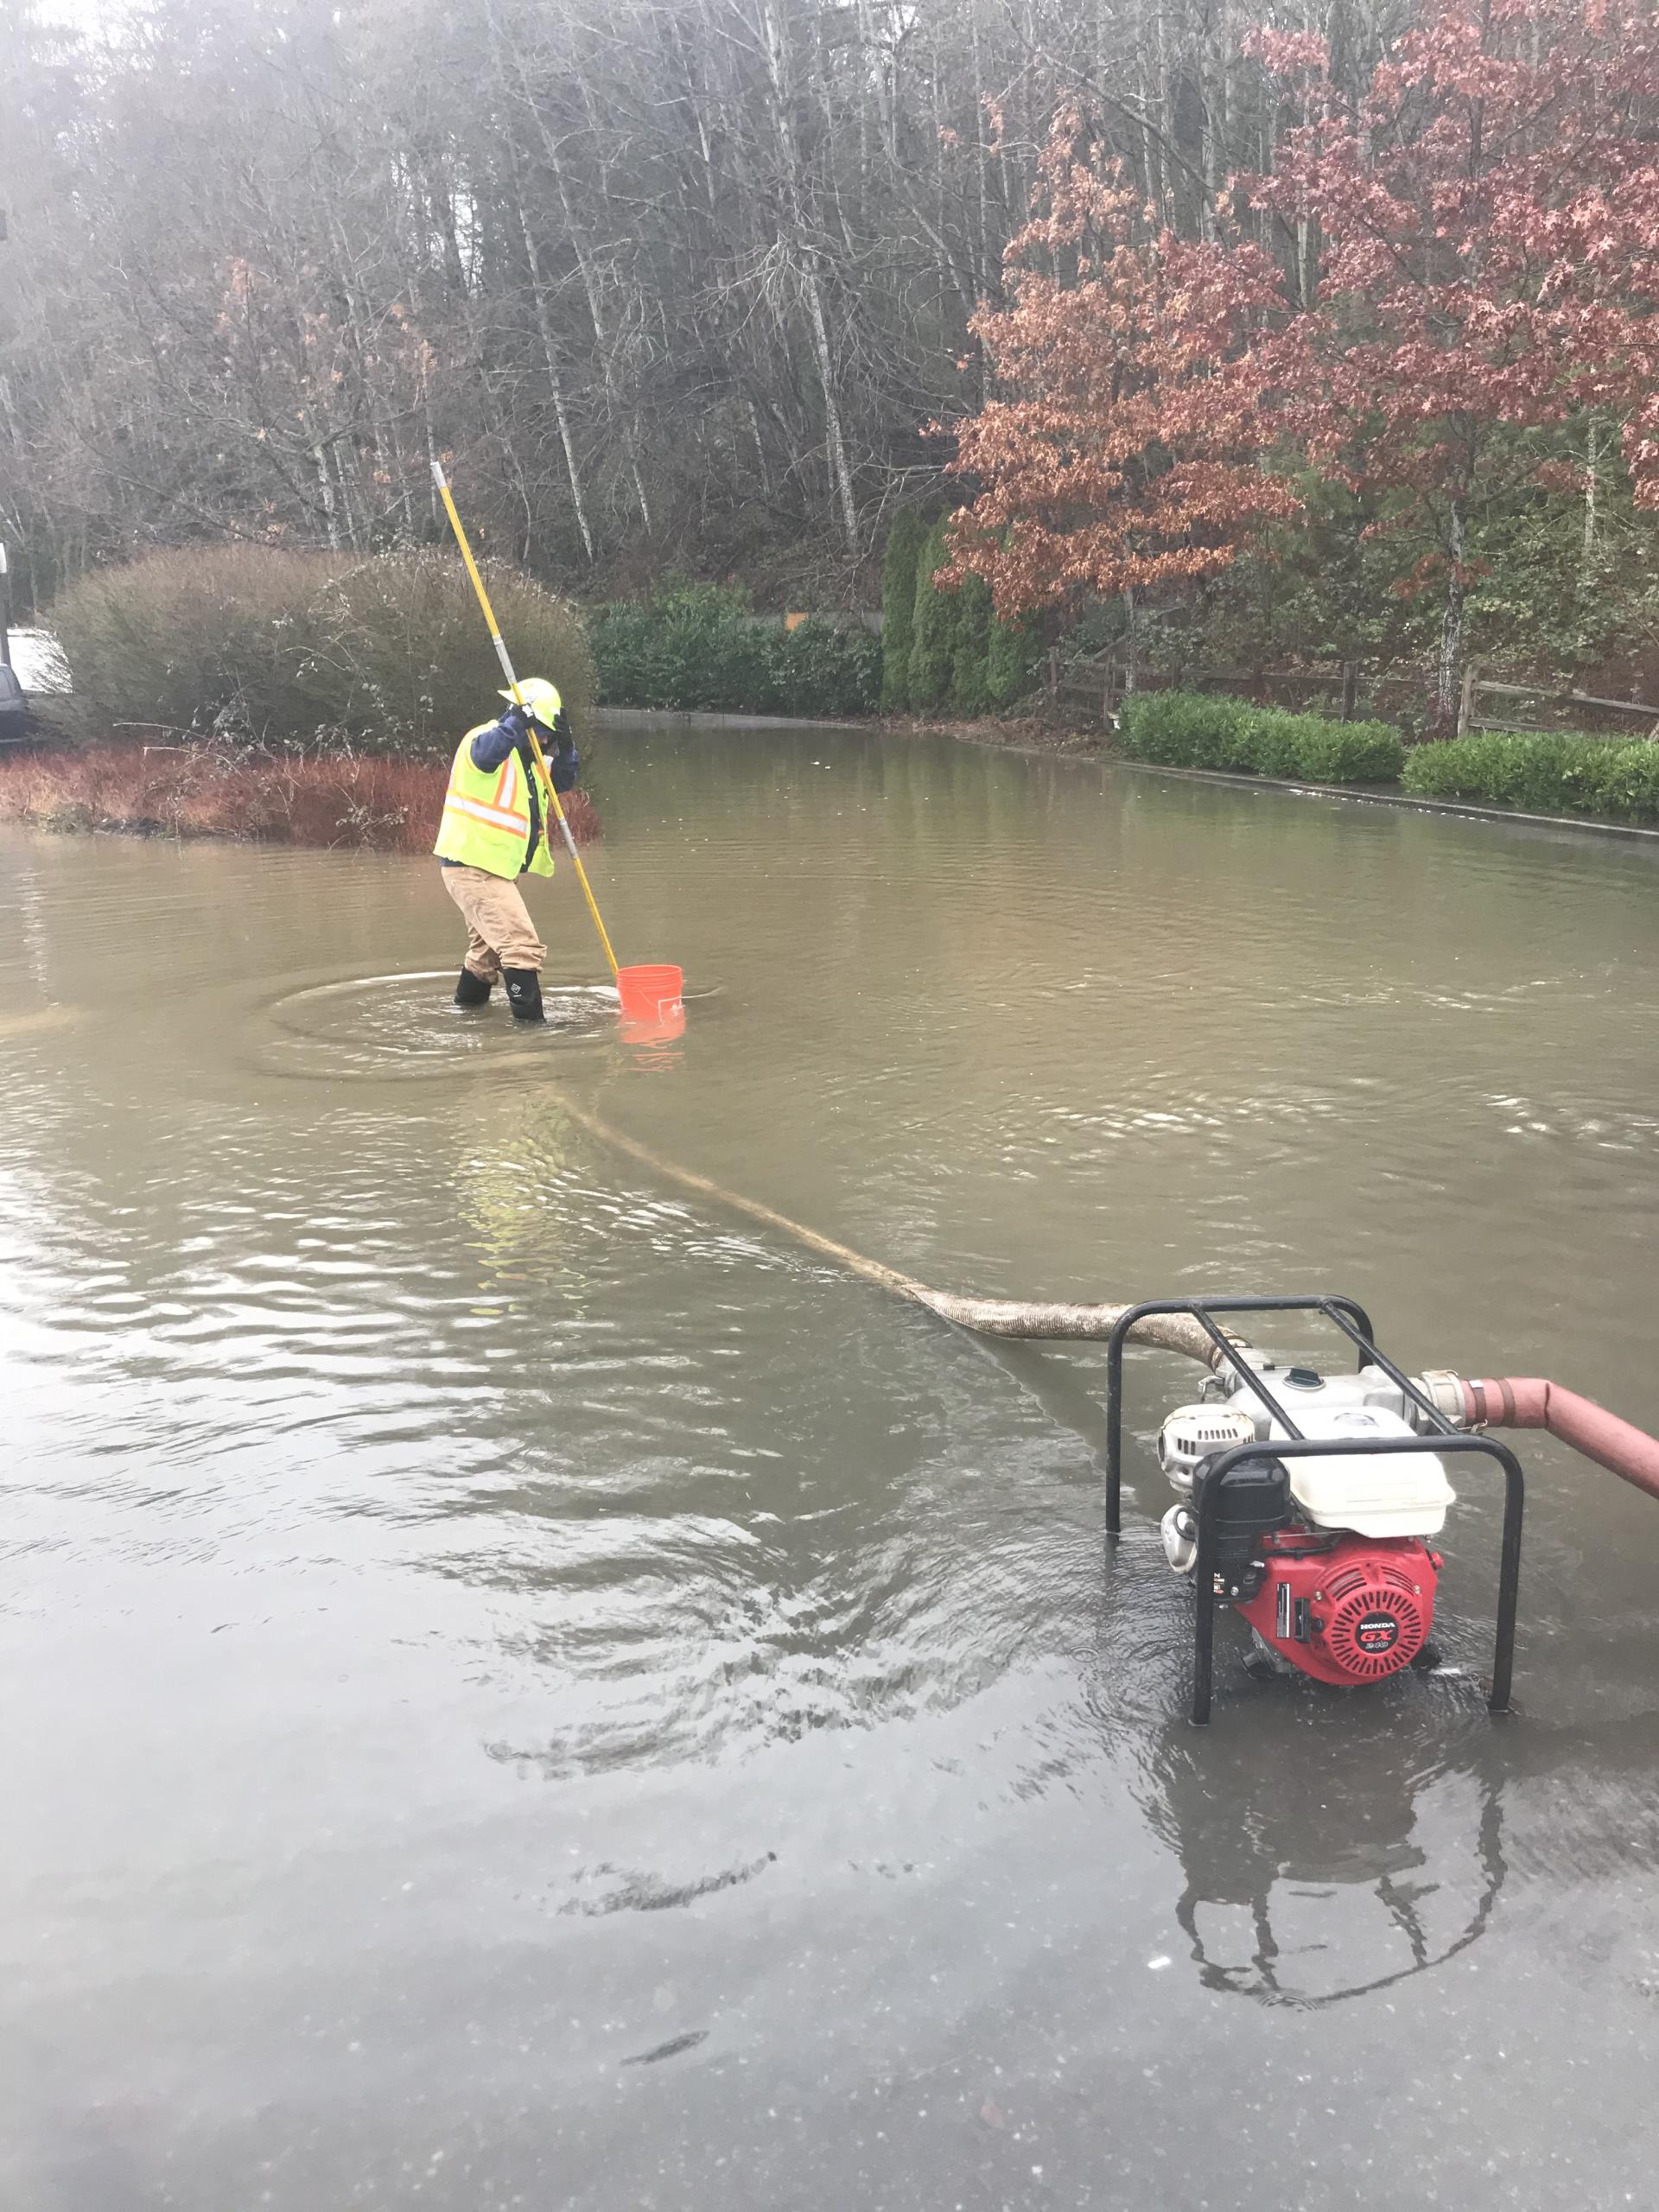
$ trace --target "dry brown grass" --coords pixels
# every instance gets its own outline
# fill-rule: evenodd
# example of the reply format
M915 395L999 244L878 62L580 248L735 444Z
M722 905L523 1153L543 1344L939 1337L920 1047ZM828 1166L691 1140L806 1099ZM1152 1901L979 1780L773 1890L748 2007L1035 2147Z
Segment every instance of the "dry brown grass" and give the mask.
M448 776L448 763L336 754L286 755L200 746L168 747L131 742L58 750L22 751L0 760L0 818L56 830L210 837L403 853L429 853L436 830ZM585 793L567 795L563 803L578 844L599 836L599 817Z

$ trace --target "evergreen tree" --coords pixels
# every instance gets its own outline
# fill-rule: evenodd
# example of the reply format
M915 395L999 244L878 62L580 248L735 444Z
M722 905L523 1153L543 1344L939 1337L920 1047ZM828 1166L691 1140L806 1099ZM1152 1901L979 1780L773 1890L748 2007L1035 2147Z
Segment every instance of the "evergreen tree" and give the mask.
M986 652L986 683L990 709L1000 712L1007 709L1031 688L1032 675L1040 647L1035 627L1024 617L1005 621L992 613Z
M906 507L898 511L889 530L883 564L882 607L883 611L881 705L886 711L901 711L910 703L911 662L919 556L927 537L927 527L916 510Z
M982 579L969 575L955 593L956 604L950 703L957 712L976 715L987 713L991 702L988 676L988 651L992 615L990 590Z
M939 591L934 582L935 573L945 565L948 556L944 523L939 522L928 533L919 555L910 670L910 705L919 712L938 709L944 701L951 685L957 613L955 595Z

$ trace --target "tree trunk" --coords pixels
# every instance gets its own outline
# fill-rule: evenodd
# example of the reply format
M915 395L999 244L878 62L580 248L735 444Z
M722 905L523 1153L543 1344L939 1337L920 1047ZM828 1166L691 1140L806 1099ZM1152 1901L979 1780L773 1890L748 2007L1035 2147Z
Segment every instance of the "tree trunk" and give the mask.
M820 281L818 250L808 233L794 133L790 116L787 72L787 29L776 0L765 0L762 29L775 129L785 173L786 204L808 315L814 353L822 394L831 474L849 553L855 554L858 547L857 511L844 437Z
M319 441L310 447L310 454L315 473L327 547L332 552L341 550L335 490L325 447Z
M576 263L591 322L607 399L614 414L625 413L619 395L613 346L602 302L601 280L575 219L565 168L556 135L550 127L529 84L522 55L515 46L512 58L525 105L537 121L544 150L555 179L566 230ZM639 461L637 440L631 429L628 439L628 467L636 499L647 534L653 531L652 515Z
M842 527L849 551L855 554L859 544L856 505L836 392L832 359L816 267L810 263L804 277L826 419L826 428L832 473L838 494Z
M1580 593L1588 589L1596 552L1599 453L1599 423L1592 415L1588 421L1586 479L1580 583Z
M1217 0L1214 28L1204 41L1202 71L1202 156L1205 199L1200 213L1200 232L1205 240L1213 242L1217 235L1217 211L1220 198L1226 152L1228 111L1229 27L1225 0Z
M563 453L565 460L575 513L588 564L595 559L594 543L589 524L561 378L545 285L540 272L536 245L515 175L514 188L518 217L529 266L531 282L544 363Z
M1454 734L1458 723L1465 652L1465 519L1464 500L1455 498L1449 512L1447 543L1449 569L1441 629L1436 693L1436 719L1443 729Z
M975 5L971 17L971 52L975 112L976 166L977 193L977 254L976 291L982 299L991 289L987 149L984 137L985 117L982 105L984 84L977 9Z

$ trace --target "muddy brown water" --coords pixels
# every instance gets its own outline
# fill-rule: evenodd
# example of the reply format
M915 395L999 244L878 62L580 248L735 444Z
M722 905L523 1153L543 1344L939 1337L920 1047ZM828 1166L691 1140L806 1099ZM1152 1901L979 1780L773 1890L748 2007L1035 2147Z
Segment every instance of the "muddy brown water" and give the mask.
M1183 1722L1188 1597L1161 1566L1148 1436L1195 1371L1138 1355L1126 1541L1103 1572L1099 1352L988 1349L619 1159L565 1114L568 1098L678 1160L939 1285L1053 1298L1330 1286L1360 1296L1407 1362L1555 1376L1659 1427L1651 1257L1659 1216L1659 858L1643 847L848 734L618 734L603 741L598 890L626 957L681 959L699 999L681 1046L628 1047L590 996L595 957L569 878L539 893L563 995L545 1037L445 1011L455 917L422 861L6 836L0 844L0 1350L4 1381L0 2201L21 2212L400 2207L891 2208L1599 2207L1651 2203L1651 2048L1659 2031L1658 1507L1545 1441L1524 1440L1530 1487L1515 1716L1490 1720L1473 1679L1489 1649L1497 1512L1490 1479L1460 1470L1440 1623L1454 1674L1350 1694L1250 1681L1226 1632L1211 1730Z

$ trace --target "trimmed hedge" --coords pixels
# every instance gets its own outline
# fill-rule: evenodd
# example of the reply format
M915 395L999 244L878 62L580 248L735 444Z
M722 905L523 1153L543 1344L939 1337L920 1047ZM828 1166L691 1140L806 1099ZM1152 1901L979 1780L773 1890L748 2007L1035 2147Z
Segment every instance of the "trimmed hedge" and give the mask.
M163 551L83 576L57 597L44 619L60 643L75 688L67 705L75 728L90 737L122 723L151 723L232 745L338 745L438 760L448 755L466 728L494 714L501 677L463 566L454 555L432 551L364 557L233 544ZM518 571L490 565L491 594L520 669L558 683L580 735L585 735L594 690L593 664L580 613Z
M1135 693L1126 701L1120 716L1120 743L1128 757L1160 765L1258 773L1265 776L1329 783L1393 780L1401 775L1407 754L1399 734L1391 725L1377 721L1338 722L1314 715L1256 708L1243 701L1190 692L1166 691Z
M811 619L788 632L751 619L746 593L730 587L670 582L644 601L612 603L593 612L590 631L603 703L621 707L788 715L817 720L868 715L876 711L881 681L881 645L868 631Z
M1659 743L1567 734L1484 732L1415 747L1408 753L1402 780L1405 790L1415 796L1469 798L1544 813L1579 812L1644 823L1659 822Z
M1128 757L1160 765L1259 773L1274 778L1332 784L1395 780L1412 796L1469 799L1540 813L1574 813L1647 823L1659 823L1659 743L1557 733L1484 733L1405 748L1392 726L1376 721L1349 722L1253 707L1240 700L1179 691L1137 693L1126 701L1120 718L1120 742Z

